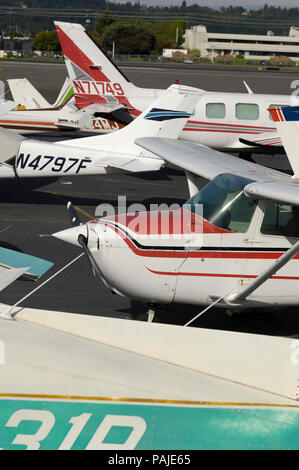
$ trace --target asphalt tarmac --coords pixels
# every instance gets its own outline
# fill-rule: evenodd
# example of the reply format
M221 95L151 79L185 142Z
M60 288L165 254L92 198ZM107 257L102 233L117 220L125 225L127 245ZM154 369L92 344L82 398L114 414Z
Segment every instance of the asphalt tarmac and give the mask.
M183 172L167 169L158 172L136 176L132 175L114 175L72 178L63 184L56 180L46 180L0 181L0 242L2 246L9 247L46 259L55 263L54 267L40 280L34 283L28 281L18 280L0 293L1 302L12 305L17 302L73 259L80 254L80 250L51 237L52 233L69 227L69 220L65 204L70 200L77 207L83 222L94 217L97 205L103 202L116 203L118 195L126 195L129 203L142 202L147 208L151 202L183 202L189 197ZM110 293L98 278L94 278L86 257L82 257L72 265L20 304L28 307L131 319L145 320L146 305ZM253 72L202 70L180 67L174 69L153 67L148 68L138 67L122 67L124 72L136 86L165 88L178 79L180 83L216 91L244 91L243 79L257 92L290 94L291 82L299 77L298 73ZM223 309L211 309L200 317L193 325L198 327L241 331L253 333L292 336L299 334L299 309L276 310L268 313L256 311L235 315L229 318ZM27 77L50 102L54 102L66 75L65 65L56 64L37 64L13 62L2 62L4 70L0 72L0 79ZM158 321L183 325L199 312L201 308L184 305L177 305L163 311L159 311L156 320ZM126 267L122 266L123 272L126 276Z

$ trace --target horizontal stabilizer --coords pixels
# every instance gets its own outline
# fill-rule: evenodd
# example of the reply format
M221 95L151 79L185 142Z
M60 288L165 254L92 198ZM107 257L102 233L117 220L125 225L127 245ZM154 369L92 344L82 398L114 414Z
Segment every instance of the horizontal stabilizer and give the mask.
M22 269L23 266L27 266L26 271L27 275L35 279L39 278L49 270L53 265L53 263L34 256L29 255L24 253L0 247L0 266L6 269L11 269L9 268L18 269Z

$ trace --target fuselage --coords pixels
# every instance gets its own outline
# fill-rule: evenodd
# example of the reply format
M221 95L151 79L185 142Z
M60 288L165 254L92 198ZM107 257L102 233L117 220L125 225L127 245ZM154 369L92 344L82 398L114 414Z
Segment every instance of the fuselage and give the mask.
M57 237L76 245L78 233L83 233L103 275L104 280L108 287L118 294L149 303L185 303L205 306L211 304L216 299L224 299L232 293L238 293L291 247L299 237L299 219L297 214L294 225L291 206L258 201L246 197L240 190L242 183L241 179L222 175L200 192L200 199L196 195L185 207L169 211L146 212L95 219L84 226L60 232ZM299 255L297 255L241 303L238 308L265 307L276 305L299 305L299 295L297 285L299 278ZM195 203L204 206L202 215L194 211ZM225 301L219 302L219 306L225 306ZM226 190L229 182L231 191Z
M53 133L67 131L79 131L95 133L103 133L121 129L123 125L103 116L99 116L87 109L78 109L75 105L71 103L57 107L49 108L23 109L19 109L10 111L6 114L0 117L0 126L22 134L49 133Z
M189 140L219 150L231 152L253 151L253 147L240 142L239 138L249 139L256 135L264 133L276 133L276 127L272 119L268 109L277 103L285 105L292 105L292 97L287 95L254 94L244 93L231 93L209 92L203 92L195 107L193 115L187 122L182 131L179 138L183 140ZM142 111L150 104L152 98L143 94L144 102L140 99L134 98L130 100L131 104L135 106Z
M285 105L294 105L292 96L285 95L242 93L233 93L211 92L202 90L202 94L194 108L193 116L188 120L179 137L180 139L192 141L218 150L236 152L253 152L253 147L239 141L240 138L249 139L256 135L266 133L276 133L276 129L268 109L278 104ZM157 99L166 90L139 88L129 82L116 83L112 82L88 81L77 81L73 82L76 95L76 102L79 107L87 104L98 103L108 103L109 99L126 106L130 114L135 117L141 113ZM105 89L105 98L101 93L101 89Z

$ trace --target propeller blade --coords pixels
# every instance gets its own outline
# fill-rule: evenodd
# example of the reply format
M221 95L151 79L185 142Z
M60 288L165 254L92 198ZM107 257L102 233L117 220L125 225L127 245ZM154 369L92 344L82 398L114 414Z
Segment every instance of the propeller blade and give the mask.
M80 218L77 212L71 202L69 201L67 204L67 208L69 215L71 223L71 224L73 227L77 226L82 225L81 219Z
M99 275L99 276L102 280L105 279L105 278L98 265L92 253L88 247L88 241L84 235L80 234L78 237L78 242L81 246L85 252L90 262L93 272Z

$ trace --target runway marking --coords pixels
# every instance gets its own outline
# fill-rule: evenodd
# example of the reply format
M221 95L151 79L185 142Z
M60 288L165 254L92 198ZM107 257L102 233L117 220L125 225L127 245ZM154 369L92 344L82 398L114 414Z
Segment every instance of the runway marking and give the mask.
M6 231L13 226L11 224L5 227L1 230L0 229L0 233L2 233Z

